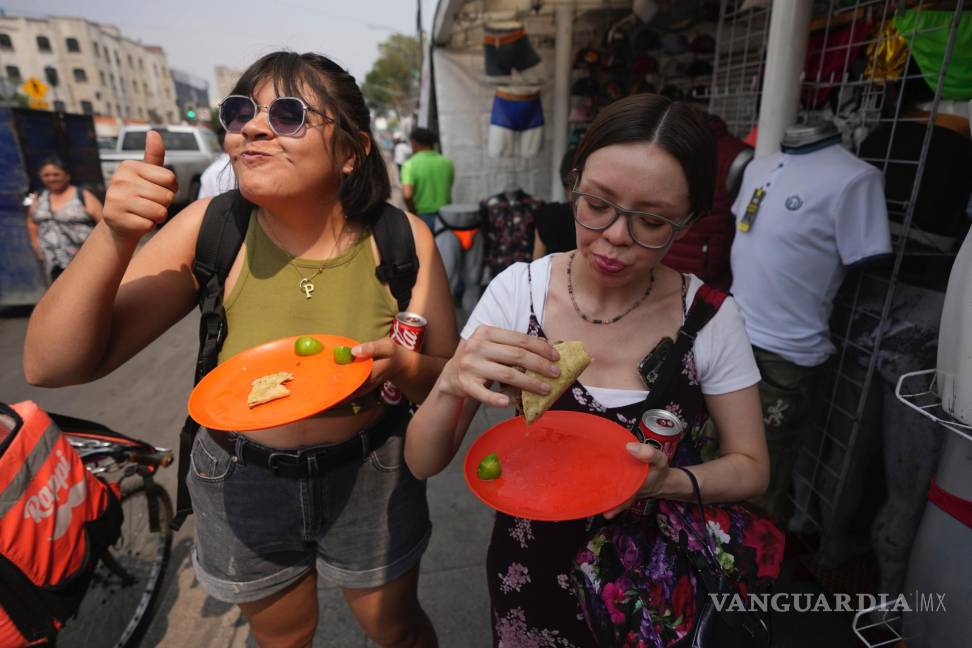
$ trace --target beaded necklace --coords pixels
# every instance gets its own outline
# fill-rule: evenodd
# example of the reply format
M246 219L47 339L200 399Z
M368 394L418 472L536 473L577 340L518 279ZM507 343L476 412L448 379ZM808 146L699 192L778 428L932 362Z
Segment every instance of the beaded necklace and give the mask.
M645 292L635 303L622 313L608 320L603 320L595 318L590 318L581 311L575 299L572 282L571 271L574 258L576 255L576 251L571 253L568 261L567 272L567 284L569 296L574 309L578 316L587 322L594 324L602 325L613 324L637 308L651 293L655 281L654 269L651 270L649 284Z

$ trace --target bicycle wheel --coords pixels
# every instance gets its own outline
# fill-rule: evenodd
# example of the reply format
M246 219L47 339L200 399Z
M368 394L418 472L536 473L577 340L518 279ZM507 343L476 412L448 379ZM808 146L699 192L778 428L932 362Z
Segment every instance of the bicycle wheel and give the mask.
M100 561L93 575L90 586L75 617L69 620L58 637L58 646L131 648L138 645L153 616L171 550L172 532L168 525L173 515L171 500L165 490L157 485L152 486L152 493L157 495L159 531L153 532L150 527L148 492L141 482L129 491L124 490L121 504L124 515L120 538L109 550L109 556Z

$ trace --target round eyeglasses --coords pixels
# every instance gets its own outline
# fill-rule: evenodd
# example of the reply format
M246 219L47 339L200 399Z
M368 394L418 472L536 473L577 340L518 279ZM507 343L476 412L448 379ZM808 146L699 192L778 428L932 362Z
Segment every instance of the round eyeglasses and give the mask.
M571 204L575 222L587 229L594 231L604 231L611 227L617 219L623 216L627 219L628 232L635 243L649 249L661 249L668 246L678 232L688 227L692 219L692 213L680 224L662 216L653 213L625 209L604 198L576 190L577 181L571 193Z
M277 97L268 105L257 104L251 97L240 95L229 95L219 105L219 121L228 133L239 134L246 124L256 116L261 108L266 110L268 123L273 132L280 136L294 136L305 126L307 111L320 115L327 122L334 121L321 112L310 107L299 97Z

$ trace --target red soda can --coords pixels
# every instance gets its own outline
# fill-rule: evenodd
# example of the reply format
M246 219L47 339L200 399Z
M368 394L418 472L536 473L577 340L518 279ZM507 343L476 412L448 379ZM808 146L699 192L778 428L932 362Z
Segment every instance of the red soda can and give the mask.
M667 410L661 409L651 409L644 412L639 421L639 427L642 437L642 442L658 449L665 453L670 463L673 459L676 449L685 431L685 424L678 416Z
M427 324L427 320L420 315L412 312L399 312L393 322L390 335L394 343L416 352L420 351L424 340L424 335ZM404 399L402 391L390 382L385 382L382 387L381 394L384 401L391 405L399 405Z

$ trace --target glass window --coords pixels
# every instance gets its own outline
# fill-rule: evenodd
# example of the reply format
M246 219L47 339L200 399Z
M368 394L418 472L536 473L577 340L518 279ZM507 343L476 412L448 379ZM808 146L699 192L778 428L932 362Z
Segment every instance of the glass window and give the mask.
M93 48L95 56L99 56L100 54L99 44L96 42L93 43Z
M173 132L166 129L156 129L162 137L166 151L199 151L198 143L193 133L189 132ZM129 132L125 134L122 144L122 150L132 150L143 151L145 147L146 131L140 131L138 132Z
M37 44L39 52L52 52L50 41L47 36L40 35L36 37Z
M110 82L113 88L116 88L116 83L115 78L113 73L109 73Z
M106 77L104 72L99 70L99 74L101 85L106 85Z
M66 38L66 47L68 52L77 53L81 52L79 41L75 38Z
M133 79L132 78L132 83L133 91L137 93L138 91L138 84L137 80Z
M143 59L139 58L138 61L138 66L139 70L143 70L144 68L143 63Z
M86 73L86 71L82 68L75 68L73 71L74 81L80 83L86 83L88 79Z
M18 82L22 79L20 71L18 66L12 65L7 65L6 68L6 74L7 78L11 81Z
M144 82L142 83L143 91L146 94L148 94L148 86L146 82Z
M0 50L6 50L8 51L13 50L12 40L8 34L2 33L0 36Z
M127 55L128 64L130 68L134 68L133 59L131 55L129 55L131 54Z
M94 110L93 105L90 101L81 101L81 109L84 114L93 114Z
M66 106L64 102L60 100L56 100L53 102L54 110L58 112L66 112Z
M120 57L117 50L116 50L112 53L114 53L114 58L116 65L121 65L121 62Z

